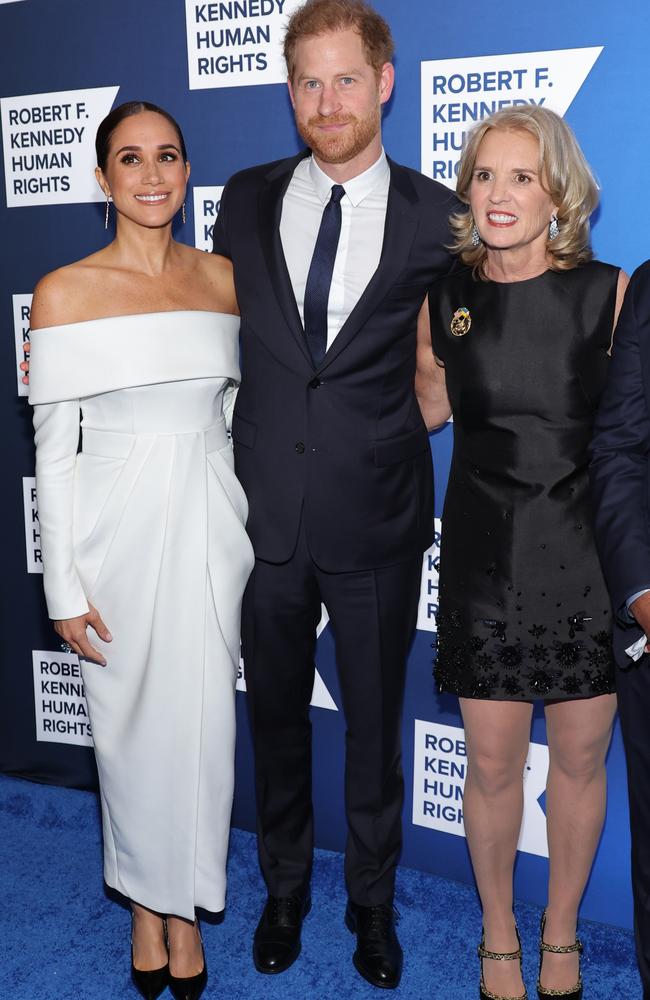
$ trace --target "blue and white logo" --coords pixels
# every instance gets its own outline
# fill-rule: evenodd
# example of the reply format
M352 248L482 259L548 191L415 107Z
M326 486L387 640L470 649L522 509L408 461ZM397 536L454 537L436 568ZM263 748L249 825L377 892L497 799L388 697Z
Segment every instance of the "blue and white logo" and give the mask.
M195 247L208 252L212 252L213 242L213 228L220 206L224 186L202 186L193 188L193 201L195 236Z
M103 201L104 196L94 177L96 162L94 142L98 125L111 109L119 90L119 86L113 86L3 98L0 102L3 138L7 207Z
M414 725L413 824L464 837L463 800L467 766L466 744L463 728L415 719ZM548 858L546 817L539 801L545 790L549 763L549 751L546 745L531 742L523 775L524 811L518 846L519 851Z
M199 0L186 0L186 20L189 84L190 90L281 83L286 83L287 76L282 47L285 26L289 17L303 0L232 0L228 2L203 2Z
M457 166L467 131L478 122L496 111L512 106L543 105L564 116L602 51L602 47L594 47L428 61L421 63L421 172L455 189Z

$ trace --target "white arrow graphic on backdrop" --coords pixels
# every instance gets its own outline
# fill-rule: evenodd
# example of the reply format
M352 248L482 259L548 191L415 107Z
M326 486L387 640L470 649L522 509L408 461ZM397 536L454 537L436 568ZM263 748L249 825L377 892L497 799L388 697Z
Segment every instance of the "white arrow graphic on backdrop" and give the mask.
M329 691L324 683L320 674L316 670L311 702L311 706L334 711L339 711ZM327 610L324 605L321 605L321 618L316 631L317 639L322 634L329 621L329 616ZM236 686L237 690L242 691L246 690L245 676L243 660L240 655L239 674Z
M421 171L454 189L456 180L455 168L459 159L464 135L477 121L502 108L511 106L542 105L564 116L602 51L602 46L592 47L426 61L421 63Z
M546 745L530 742L529 752L524 773L524 807L522 825L518 845L518 849L527 853L545 857L549 856L547 839L546 816L539 801L546 788L549 762L549 751Z

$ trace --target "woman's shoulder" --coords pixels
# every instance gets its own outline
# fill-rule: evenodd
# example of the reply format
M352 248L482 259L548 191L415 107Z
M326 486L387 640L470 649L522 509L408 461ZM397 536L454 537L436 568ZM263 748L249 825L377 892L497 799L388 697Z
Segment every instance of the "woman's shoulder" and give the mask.
M77 321L87 310L88 299L97 283L97 278L101 258L101 250L87 257L56 269L41 278L34 289L32 300L30 324L33 329L66 325Z
M186 250L195 256L187 258L199 274L202 281L209 286L214 302L214 309L221 312L238 314L234 283L233 268L232 262L226 257L216 254L186 247Z
M601 280L604 278L611 280L616 280L621 270L620 266L612 264L597 259L593 259L573 270L588 277L592 280Z
M429 300L431 304L446 300L449 296L453 296L463 292L468 293L472 291L478 283L474 276L471 268L457 261L450 272L438 278L429 289Z
M232 263L230 259L221 255L184 245L182 250L187 256L188 261L207 275L232 279L233 269Z

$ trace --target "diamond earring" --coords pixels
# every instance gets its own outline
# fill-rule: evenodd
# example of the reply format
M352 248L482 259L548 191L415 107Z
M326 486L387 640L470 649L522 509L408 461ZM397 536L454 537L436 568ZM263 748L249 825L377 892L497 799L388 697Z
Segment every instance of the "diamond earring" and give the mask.
M472 228L471 235L471 243L474 248L480 245L481 241L480 235L477 226L474 224Z
M106 201L105 220L105 225L104 227L107 231L109 220L109 213L110 195L107 195Z
M555 215L551 219L549 226L549 230L548 237L549 241L555 240L558 236L560 231L558 221Z

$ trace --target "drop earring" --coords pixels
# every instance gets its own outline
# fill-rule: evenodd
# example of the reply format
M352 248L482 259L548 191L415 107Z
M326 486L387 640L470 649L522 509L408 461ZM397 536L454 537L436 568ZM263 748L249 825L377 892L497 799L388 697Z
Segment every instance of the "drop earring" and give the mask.
M184 224L186 223L186 219L185 202L183 202L182 207L182 223Z
M471 235L471 243L473 247L477 247L480 245L481 241L480 235L477 226L474 224L472 228Z
M106 201L105 220L105 225L104 227L107 231L109 220L109 213L110 195L107 195Z
M558 236L560 231L558 221L555 215L551 219L549 226L549 230L548 237L549 241L555 240Z

